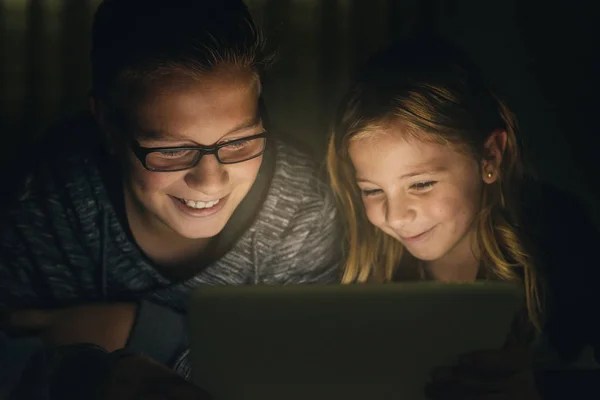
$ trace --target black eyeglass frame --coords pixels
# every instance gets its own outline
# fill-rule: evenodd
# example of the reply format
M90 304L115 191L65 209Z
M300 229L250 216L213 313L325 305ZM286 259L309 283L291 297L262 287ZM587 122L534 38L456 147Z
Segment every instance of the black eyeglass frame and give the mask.
M268 135L267 130L258 134L226 142L219 143L214 146L193 146L171 147L153 147L149 148L141 146L137 140L133 140L131 144L133 153L139 160L145 169L152 172L176 172L195 168L203 156L208 155L214 155L218 162L225 165L235 164L251 160L260 156L264 153L266 147ZM198 155L191 165L184 168L172 169L156 169L148 166L146 160L147 156L151 153L169 151L184 151L189 150L198 151ZM218 152L220 149L229 145L240 143L261 138L264 138L262 149L256 154L248 158L239 161L229 162L225 162L219 158Z

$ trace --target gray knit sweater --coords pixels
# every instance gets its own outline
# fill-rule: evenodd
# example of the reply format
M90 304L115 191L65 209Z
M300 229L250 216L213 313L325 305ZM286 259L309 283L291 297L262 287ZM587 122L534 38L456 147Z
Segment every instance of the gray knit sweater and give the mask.
M120 186L118 174L112 174L110 158L101 150L96 129L87 117L61 126L49 135L56 135L52 146L43 147L36 167L28 182L27 190L15 204L3 210L0 229L0 303L10 308L39 307L59 307L102 301L136 301L140 303L137 319L129 341L129 347L173 366L183 375L189 375L185 314L188 298L193 289L202 285L283 284L326 283L336 281L341 258L341 236L333 199L310 157L283 142L273 139L254 187L226 228L225 253L221 258L206 265L197 275L186 281L172 282L162 276L134 242L125 221L120 214L122 198L111 190Z

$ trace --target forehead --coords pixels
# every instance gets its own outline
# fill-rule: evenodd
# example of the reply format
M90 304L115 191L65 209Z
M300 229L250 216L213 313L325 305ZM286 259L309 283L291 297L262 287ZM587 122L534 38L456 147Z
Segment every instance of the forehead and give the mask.
M163 138L182 138L209 144L236 127L255 120L258 112L258 100L260 92L260 83L256 75L250 69L246 70L226 70L207 73L197 79L172 77L157 80L145 86L143 91L132 103L129 108L134 123L135 135L140 138L158 139Z
M365 137L352 141L349 148L350 157L358 178L372 179L376 176L382 177L389 176L397 177L407 174L425 173L435 170L454 170L473 165L474 160L464 154L457 151L448 145L444 145L427 140L422 140L405 135L393 130L376 131Z

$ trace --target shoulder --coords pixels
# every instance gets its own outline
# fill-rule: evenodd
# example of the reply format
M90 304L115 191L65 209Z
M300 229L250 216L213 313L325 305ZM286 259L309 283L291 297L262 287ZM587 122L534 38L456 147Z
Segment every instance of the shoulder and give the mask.
M76 265L80 269L91 266L95 262L90 257L90 248L97 243L98 231L98 221L104 200L106 196L98 168L84 148L76 145L63 130L55 130L70 124L61 124L50 131L34 152L37 156L36 161L18 183L11 187L14 195L4 199L0 215L0 279L3 287L19 296L23 293L41 290L52 291L48 286L38 287L33 283L43 275L53 275L53 284L62 276L68 273L68 265ZM75 131L81 135L85 132Z
M333 196L318 164L314 162L311 156L283 142L277 142L276 166L271 185L262 208L252 229L257 238L253 245L263 255L262 262L267 268L274 281L291 283L328 282L336 279L342 256L342 232Z
M262 218L270 220L271 229L283 231L289 230L308 229L312 227L333 221L336 217L335 201L326 180L322 168L315 162L311 156L295 147L279 140L276 145L276 156L275 169L269 190L266 197L261 214Z
M71 200L73 205L78 206L80 201L87 202L102 186L102 181L96 156L100 144L94 123L83 115L78 117L59 122L50 128L43 137L28 150L30 163L9 181L11 195L3 199L5 203L18 207L38 201L47 202L52 200L62 202Z

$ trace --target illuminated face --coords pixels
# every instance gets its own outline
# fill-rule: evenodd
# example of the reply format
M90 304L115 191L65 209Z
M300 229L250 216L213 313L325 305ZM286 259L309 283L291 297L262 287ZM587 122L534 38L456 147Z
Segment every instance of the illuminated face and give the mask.
M474 159L441 144L413 139L408 139L397 131L401 127L395 127L352 142L349 149L351 160L356 171L356 179L361 191L366 214L371 223L400 242L416 258L426 261L434 261L449 257L468 249L475 234L474 221L480 209L480 197L483 182L478 164Z
M200 80L161 81L149 87L143 97L131 108L136 127L133 136L142 148L193 146L210 146L259 134L263 129L258 110L260 84L253 71L237 69L223 69L208 73ZM262 156L234 164L221 164L214 155L204 155L194 168L175 172L153 172L145 168L133 152L129 151L127 159L128 171L125 181L125 190L127 213L132 226L141 225L159 230L167 228L184 238L193 239L210 238L219 234L256 179L262 160ZM178 157L178 152L165 153L165 157Z

